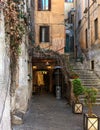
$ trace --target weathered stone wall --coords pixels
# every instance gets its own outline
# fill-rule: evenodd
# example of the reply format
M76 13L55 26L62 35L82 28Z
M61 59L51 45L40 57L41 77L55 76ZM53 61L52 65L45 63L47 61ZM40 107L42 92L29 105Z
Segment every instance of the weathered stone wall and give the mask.
M79 7L77 4L76 9L77 14L76 12L76 24L77 26L79 21L78 18L78 13L79 12L82 12L80 13L81 17L81 22L80 27L78 26L79 28L77 32L78 35L79 33L79 42L82 48L82 49L86 49L86 28L88 32L87 41L88 39L88 44L87 42L89 49L90 49L92 45L97 44L98 44L98 40L95 40L95 31L94 22L97 17L98 19L98 39L100 39L100 27L99 29L100 22L100 18L99 14L100 10L98 3L99 5L99 1L93 3L93 2L94 1L90 0L90 4L91 8L89 10L89 14L90 14L88 18L88 10L85 14L84 12L87 6L83 4L85 4L85 2L80 1L80 3L82 7L82 9L80 8ZM90 28L88 31L88 21L89 23ZM100 45L100 40L99 43ZM77 11L78 10L78 11L77 13Z
M28 81L29 76L28 75L29 73L32 77L32 65L27 61L31 61L31 60L28 54L29 45L28 40L29 26L25 26L25 31L26 31L24 35L22 37L22 42L20 46L20 50L18 50L22 53L20 55L19 53L17 68L16 66L17 71L16 69L16 75L17 75L15 80L17 81L15 81L16 85L15 83L14 93L12 97L11 98L11 107L12 119L12 123L16 123L17 124L21 123L22 121L20 122L20 119L16 118L15 117L15 116L17 112L21 112L25 113L27 109L29 100L30 100L32 91L32 82L30 81ZM30 8L29 5L30 7L31 2L30 0L28 1L24 0L25 4L24 5L24 10L23 10L25 14L29 15L28 12ZM24 22L22 18L21 20Z
M10 64L9 53L8 49L9 45L9 40L6 44L5 41L5 33L4 18L3 11L1 11L0 22L0 130L11 130L10 111L10 94L9 96L10 88L10 66L9 66Z
M31 71L32 66L31 66L29 62L28 64L29 59L27 51L27 37L24 36L23 38L23 42L21 46L21 54L19 58L19 74L18 79L19 77L18 81L19 79L18 87L16 89L16 95L15 93L16 97L15 98L16 108L15 108L17 111L26 112L28 105L28 103L30 99L32 91L32 85L31 81L32 80L28 81L29 77L28 75L29 73L32 77L32 69Z
M90 0L89 17L88 16L88 9L86 12L86 7L88 7L88 2L86 1L79 0L77 4L76 5L76 28L77 26L76 30L76 34L77 38L76 43L80 46L84 53L83 56L84 56L84 60L83 64L85 69L91 69L91 65L92 67L91 61L94 61L94 71L100 76L100 47L99 48L100 44L100 26L99 28L100 24L100 14L99 16L100 8L100 1L98 0L97 1L93 3L93 2L94 1ZM98 19L98 39L95 39L95 28L94 23L95 19ZM79 10L79 14L81 11L81 22L79 27L78 21L79 23L78 14L79 16L78 12ZM87 42L88 46L87 48L86 41L86 28L88 32L87 35ZM80 7L78 3L80 3L81 7L80 9ZM90 27L90 29L87 28ZM85 10L85 14L84 12Z

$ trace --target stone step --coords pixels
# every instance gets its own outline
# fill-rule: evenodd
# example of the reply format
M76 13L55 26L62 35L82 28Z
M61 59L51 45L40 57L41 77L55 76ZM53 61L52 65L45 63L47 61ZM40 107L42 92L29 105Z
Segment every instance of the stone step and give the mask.
M96 76L97 77L94 73L84 72L80 72L74 71L77 73L81 75L85 75L92 76Z
M94 72L92 70L84 69L86 70L82 69L78 68L79 69L75 68L74 70L78 72L84 72L93 74Z
M95 73L87 68L84 69L83 65L79 62L76 62L75 64L74 60L71 64L72 67L74 71L78 74L80 79L81 79L82 85L88 87L94 87L98 89L97 97L95 105L100 105L100 80ZM80 103L81 101L84 105L84 96L82 95L78 98L80 98Z
M75 72L85 74L90 74L93 75L91 74L95 75L96 74L92 71L84 70L76 70L74 69Z
M90 84L92 85L88 84L90 85L84 84L81 85L89 88L94 87L98 89L99 87L99 85L94 85Z
M83 70L85 69L78 69L80 68L76 69L77 68L73 69L74 71L81 74L81 73L84 74L91 74L95 75L96 74L92 71L87 69Z
M98 82L92 82L94 81L88 82L89 81L86 82L82 81L81 83L85 85L93 85L100 86L100 83Z
M89 73L85 73L81 72L83 73L79 73L75 72L80 76L85 76L92 77L96 77L96 78L98 77L94 74Z
M100 98L98 98L97 97L96 102L100 103ZM84 98L80 98L80 102L84 102Z
M96 98L100 100L100 93L98 93L96 97L98 97ZM84 99L84 95L80 95L79 98L80 99Z
M98 78L94 79L80 79L83 81L90 81L88 82L92 81L95 81L100 82L100 79L96 79Z
M93 85L97 87L98 86L100 86L100 83L96 82L87 82L89 81L86 82L82 81L82 83L81 81L82 85L90 86L94 86Z
M95 76L89 77L91 76L83 75L79 75L79 78L82 79L87 79L92 80L93 79L97 79L97 77Z
M96 102L92 104L95 106L100 106L100 102ZM84 107L85 106L87 105L83 102L79 101L82 103L83 103Z
M91 82L95 82L99 83L100 81L100 79L95 78L97 79L90 79L92 78L88 79L83 79L85 78L81 79L82 81L87 82L87 81Z
M87 83L82 81L85 81L83 80L81 81L82 85L86 85L88 88L90 86L91 88L94 84L94 87L99 87L100 85L99 83L93 83L87 82Z

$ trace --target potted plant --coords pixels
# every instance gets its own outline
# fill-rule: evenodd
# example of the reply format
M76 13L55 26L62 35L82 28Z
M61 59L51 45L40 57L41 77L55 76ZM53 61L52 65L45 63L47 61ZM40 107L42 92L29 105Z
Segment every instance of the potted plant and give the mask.
M75 79L79 78L79 76L76 72L72 71L70 71L69 76L71 79Z
M84 88L84 92L85 96L84 101L88 108L88 113L86 114L84 114L84 123L83 121L84 125L84 130L99 130L99 118L94 114L92 108L93 110L93 106L96 101L97 91L99 91L95 88L93 87L91 88Z
M84 104L80 103L79 98L79 96L83 94L84 90L84 88L81 83L81 81L78 77L76 80L75 78L72 82L73 88L74 100L72 106L73 109L72 109L74 113L80 113L80 115L83 111L83 105Z

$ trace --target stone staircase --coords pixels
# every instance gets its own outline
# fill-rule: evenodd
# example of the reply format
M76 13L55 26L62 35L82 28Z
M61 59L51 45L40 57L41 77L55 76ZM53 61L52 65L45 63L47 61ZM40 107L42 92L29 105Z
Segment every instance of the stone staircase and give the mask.
M87 87L94 87L98 89L97 97L95 105L100 105L100 80L98 76L94 73L95 72L88 69L85 69L82 64L83 63L77 62L71 62L71 66L73 66L73 70L77 73L79 74L79 78L80 78L82 82L82 86L83 85ZM83 104L84 102L84 96L82 96L84 95L80 96L80 100Z

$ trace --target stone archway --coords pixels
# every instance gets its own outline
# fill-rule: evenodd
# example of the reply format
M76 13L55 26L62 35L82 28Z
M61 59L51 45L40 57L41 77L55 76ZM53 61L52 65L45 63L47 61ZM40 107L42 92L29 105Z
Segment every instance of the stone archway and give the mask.
M63 55L56 52L52 50L44 49L39 48L41 47L34 47L30 49L30 53L32 57L32 64L34 68L34 71L39 70L46 70L46 71L48 70L47 67L51 67L51 68L50 70L49 68L50 75L50 79L51 85L50 83L51 87L50 85L51 90L49 90L53 92L53 90L52 85L53 87L55 83L54 83L52 79L53 75L53 73L55 66L61 66L61 71L60 69L62 77L61 79L62 79L61 83L62 87L62 95L65 95L63 94L65 90L64 89L65 85L64 87L65 83L63 82L68 82L67 73L67 68L66 63L67 65L66 61L68 57L68 55L67 57L64 53ZM50 71L51 70L51 73Z

